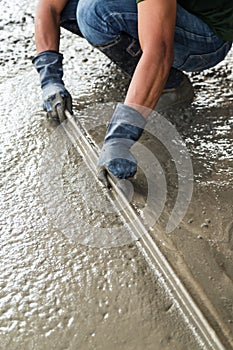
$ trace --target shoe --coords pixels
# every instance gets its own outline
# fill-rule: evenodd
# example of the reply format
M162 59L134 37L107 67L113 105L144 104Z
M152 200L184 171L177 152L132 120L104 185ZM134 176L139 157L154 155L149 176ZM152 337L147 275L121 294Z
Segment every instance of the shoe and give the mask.
M174 108L181 108L186 107L192 103L194 99L194 90L192 84L187 75L180 71L172 67L169 75L168 80L160 97L156 105L155 110L161 112Z

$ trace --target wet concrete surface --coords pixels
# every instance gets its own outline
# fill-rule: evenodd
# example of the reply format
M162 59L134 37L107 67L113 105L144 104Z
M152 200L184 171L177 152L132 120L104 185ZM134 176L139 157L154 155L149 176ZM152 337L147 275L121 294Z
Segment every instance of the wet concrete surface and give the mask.
M204 349L192 328L188 326L177 305L165 288L161 276L152 271L134 243L114 248L96 248L84 245L68 236L59 227L45 204L41 171L42 156L56 127L49 124L41 110L41 94L38 77L31 64L31 59L35 53L33 37L33 22L34 4L27 1L20 2L20 5L3 0L0 5L3 13L0 23L0 39L1 153L1 228L0 319L1 349L145 349ZM186 216L175 231L169 235L163 232L177 193L177 185L174 165L163 147L156 144L155 152L168 177L168 196L166 206L158 222L150 231L153 237L176 270L212 325L229 349L233 328L233 316L232 253L233 248L232 197L232 134L233 116L232 51L226 60L217 67L204 73L192 76L196 93L195 103L188 109L166 114L166 118L172 121L185 141L192 158L194 169L194 194ZM77 113L95 104L123 100L129 80L100 53L92 48L83 40L77 38L64 31L62 35L61 50L64 54L65 81L73 97ZM95 187L87 192L87 198L83 198L83 190L90 179L83 166L79 171L80 159L72 148L63 166L64 191L75 204L77 216L95 227L99 220L85 199L100 198L101 191ZM146 185L138 188L139 195L132 204L136 209L141 209L146 201ZM121 227L121 222L109 215L103 218L103 225L112 224ZM104 125L92 134L99 142L104 135ZM139 172L133 183L144 184ZM82 121L86 126L91 123L83 116Z
M138 250L135 244L113 249L94 249L70 240L62 232L57 230L56 224L48 213L44 201L40 173L41 155L53 130L42 114L35 111L39 108L38 95L40 89L34 84L35 74L29 69L3 81L0 85L1 93L1 139L2 143L1 162L1 190L2 198L1 219L0 328L1 338L0 349L128 349L201 349L201 345L179 311L179 307L165 290L161 278L156 276ZM30 85L30 101L27 93Z
M233 118L233 69L232 58L232 50L224 61L216 67L201 74L192 76L196 93L196 98L192 107L180 114L171 113L168 117L174 123L186 142L191 155L194 171L194 188L193 197L186 215L180 225L168 238L174 245L187 266L193 278L193 294L205 311L210 323L218 330L219 334L223 333L229 338L231 345L227 343L227 348L231 348L233 339L233 274L232 236L233 200L233 132L232 124ZM169 192L172 201L172 194L175 190L172 182ZM157 229L162 232L163 222L162 217ZM166 166L167 162L168 173L170 166L165 159L160 161ZM182 272L182 266L178 267L173 257L173 264ZM186 280L186 284L192 290L191 284ZM209 315L205 308L209 305ZM203 294L201 299L201 289Z

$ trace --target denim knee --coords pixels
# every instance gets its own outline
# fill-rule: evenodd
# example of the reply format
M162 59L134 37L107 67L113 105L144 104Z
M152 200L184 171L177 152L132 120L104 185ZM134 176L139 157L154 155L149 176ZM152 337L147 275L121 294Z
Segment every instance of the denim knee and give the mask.
M73 33L77 35L82 36L82 35L78 26L76 16L76 11L79 0L68 0L61 14L60 19L60 26Z
M80 0L77 7L77 22L82 34L87 41L93 45L99 45L107 43L113 40L118 34L113 29L107 22L108 13L112 12L108 8L109 1L89 0Z

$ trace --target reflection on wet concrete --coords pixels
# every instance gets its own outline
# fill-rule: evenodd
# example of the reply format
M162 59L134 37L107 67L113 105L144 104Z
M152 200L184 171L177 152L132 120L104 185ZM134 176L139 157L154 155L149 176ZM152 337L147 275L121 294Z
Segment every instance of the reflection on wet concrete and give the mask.
M154 275L134 244L114 249L101 249L89 248L69 239L58 230L44 203L39 172L42 154L54 129L46 120L41 110L39 81L30 61L34 54L33 31L33 3L24 0L19 5L2 0L1 5L3 12L0 22L0 75L1 117L0 121L1 145L1 194L2 198L1 219L0 280L0 321L1 349L137 349L199 349L203 348L185 322L172 298L166 293L159 277ZM232 51L227 60L216 68L192 77L196 92L196 99L192 107L184 111L167 113L166 117L172 121L186 142L193 160L195 185L193 198L188 212L180 226L170 236L164 235L164 227L177 194L175 166L161 145L155 145L162 151L156 154L168 177L168 198L164 212L151 233L178 272L183 275L179 260L181 256L198 285L207 296L209 305L214 306L214 310L207 307L188 278L184 277L185 284L203 308L209 321L222 336L227 333L231 338L233 327L232 312L233 308L232 263L233 246L232 201L232 127L233 123L232 90ZM122 74L99 53L83 41L64 32L65 39L61 43L64 54L65 79L74 99L76 111L96 103L122 100L128 85L128 79ZM79 202L77 180L80 185L86 181L75 167L79 163L72 151L64 169L64 191L77 190L71 193L70 201L77 200L80 206L75 206L81 215L88 216L88 205L85 209ZM139 173L134 181L136 192L133 204L137 210L143 208L146 199L146 187ZM103 128L94 136L100 141L104 134ZM88 217L94 226L97 219L94 214ZM213 315L218 316L218 325Z

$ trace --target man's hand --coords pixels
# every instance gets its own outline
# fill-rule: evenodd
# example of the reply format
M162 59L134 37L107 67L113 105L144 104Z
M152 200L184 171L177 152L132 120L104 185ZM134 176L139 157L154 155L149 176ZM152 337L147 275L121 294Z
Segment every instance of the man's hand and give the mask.
M72 100L71 96L65 87L62 79L63 75L63 71L62 64L63 56L59 53L55 51L49 50L39 53L33 60L34 65L40 75L41 86L43 93L43 107L46 112L49 118L56 119L62 122L66 119L65 112L66 108L72 115Z
M116 178L125 179L131 177L137 172L137 161L130 151L130 147L140 138L146 123L146 121L138 111L124 104L118 104L116 108L111 121L108 127L98 163L100 170L100 179L106 184L104 177L106 177L106 171L111 172Z
M62 85L59 87L56 85L52 85L43 91L43 108L47 113L48 120L49 119L56 119L61 122L63 122L66 118L65 111L68 110L72 115L72 98L69 92Z
M60 28L60 15L68 0L39 0L35 17L35 41L38 54L33 61L35 67L40 75L41 86L43 93L43 107L49 118L56 119L61 122L66 118L65 113L66 108L72 115L72 99L65 87L62 79L63 75L62 61L63 57L59 52Z

